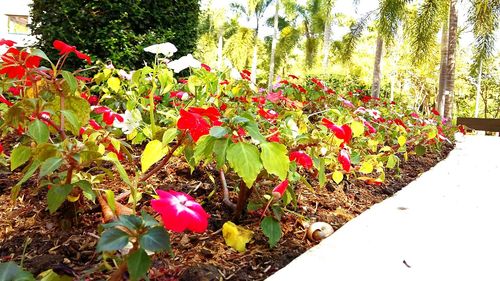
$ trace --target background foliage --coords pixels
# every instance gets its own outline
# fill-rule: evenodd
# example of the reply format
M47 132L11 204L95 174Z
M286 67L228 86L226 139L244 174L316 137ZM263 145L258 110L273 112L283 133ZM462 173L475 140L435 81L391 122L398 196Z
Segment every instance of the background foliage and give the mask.
M179 50L176 55L181 56L191 52L195 48L198 34L198 17L200 6L197 0L170 1L142 0L112 0L108 1L88 0L33 0L31 12L32 22L30 26L33 34L39 37L38 47L45 50L53 50L52 43L56 38L76 46L83 51L89 53L102 60L111 60L116 66L131 68L143 66L144 61L151 61L152 55L144 52L143 48L152 44L169 41L175 44ZM75 66L82 65L80 61L73 58L67 66ZM56 51L52 51L48 57L54 57Z

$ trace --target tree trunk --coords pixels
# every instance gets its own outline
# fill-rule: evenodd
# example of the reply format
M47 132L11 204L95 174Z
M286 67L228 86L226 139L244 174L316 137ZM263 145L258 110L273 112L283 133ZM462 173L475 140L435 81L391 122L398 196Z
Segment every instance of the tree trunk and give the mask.
M275 14L274 17L274 31L271 49L270 66L269 70L268 91L270 92L272 89L273 82L274 78L275 58L276 47L278 39L278 34L279 30L278 29L279 9L279 0L276 0Z
M453 98L455 78L455 54L457 42L457 25L458 17L456 8L457 0L450 0L449 26L448 39L448 45L447 68L446 78L445 97L445 103L444 116L451 121L453 109Z
M383 40L380 34L379 34L377 38L377 43L375 57L373 74L372 91L372 97L377 98L379 98L380 94L381 66L381 62L383 46Z
M218 54L217 65L219 71L223 70L222 69L223 59L223 32L222 28L220 28L218 34L218 41L217 56Z
M482 60L480 60L478 77L476 82L476 97L475 108L475 112L474 117L477 118L478 118L479 114L479 106L481 93L482 67Z
M332 1L330 5L330 9L326 17L324 32L323 45L323 53L322 66L325 70L328 66L328 62L330 50L331 40L331 26L334 7L334 2Z
M257 25L255 31L255 35L253 53L252 65L251 76L251 81L254 85L256 83L257 65L258 45L259 24L259 20L257 18Z
M444 110L444 93L446 82L447 63L448 45L448 24L447 19L443 24L442 30L441 43L441 58L440 67L439 86L438 95L437 93L435 108L440 114L440 116L443 116Z

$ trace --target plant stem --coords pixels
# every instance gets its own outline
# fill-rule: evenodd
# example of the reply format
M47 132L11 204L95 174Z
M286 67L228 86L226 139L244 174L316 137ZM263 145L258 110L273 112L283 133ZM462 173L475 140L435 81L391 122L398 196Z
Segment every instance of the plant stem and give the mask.
M240 183L239 190L238 199L235 212L234 213L233 217L234 221L238 221L240 218L247 204L249 198L252 191L252 188L248 188L242 180Z
M222 168L219 170L219 174L222 185L223 191L223 203L224 203L234 211L236 210L236 204L233 203L229 198L229 193L223 169Z
M168 162L172 156L175 151L181 146L186 136L185 132L178 140L177 144L175 145L163 159L160 163L147 173L143 175L140 179L140 182L143 182L150 178L153 175L163 168Z

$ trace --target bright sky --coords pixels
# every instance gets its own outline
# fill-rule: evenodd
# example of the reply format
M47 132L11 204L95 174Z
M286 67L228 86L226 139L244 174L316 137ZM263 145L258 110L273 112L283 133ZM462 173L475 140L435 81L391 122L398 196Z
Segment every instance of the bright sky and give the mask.
M378 0L360 0L358 6L354 7L351 0L336 0L335 13L343 13L358 18L370 11L375 10L378 6ZM212 7L220 9L220 8L224 8L231 14L230 3L239 3L245 6L246 0L235 0L231 1L213 0L201 0L202 7L207 7L211 1ZM458 7L459 19L459 26L463 27L466 24L468 7L468 1L459 1ZM473 41L472 34L469 27L461 34L460 43L461 46L471 46ZM344 34L348 32L347 28L333 31L334 40L339 40ZM261 37L272 35L273 29L266 26L263 26L261 30ZM255 26L255 21L246 22L246 19L240 19L240 25L251 27ZM264 17L272 17L274 14L274 5L268 8ZM496 34L497 39L496 50L500 53L500 31ZM299 3L304 3L308 0L298 0Z

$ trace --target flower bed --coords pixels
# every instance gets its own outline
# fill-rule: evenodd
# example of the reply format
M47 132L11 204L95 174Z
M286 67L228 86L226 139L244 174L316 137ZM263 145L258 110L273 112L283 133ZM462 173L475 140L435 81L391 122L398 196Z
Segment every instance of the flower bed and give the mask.
M24 199L41 198L34 208L43 213L46 205L50 214L37 215L49 223L61 222L50 229L71 229L67 243L75 236L88 256L66 257L62 264L71 269L69 275L121 278L126 274L135 281L147 274L152 278L198 274L240 278L243 271L215 266L200 266L181 271L180 265L227 263L250 255L265 260L248 262L256 273L255 278L263 278L291 260L285 247L292 247L292 257L306 249L299 238L313 221L324 220L337 228L365 208L384 198L384 190L391 195L400 186L389 183L402 176L405 181L411 178L401 172L406 163L417 163L425 159L435 159L421 166L427 167L439 160L449 148L452 128L442 125L439 115L424 116L395 103L372 98L362 91L344 92L315 78L300 78L292 75L276 84L269 93L249 83L249 71L216 71L188 56L169 61L176 48L166 43L146 49L158 54L152 65L130 72L116 69L111 65L98 65L101 69L89 79L81 76L85 71L63 71L65 57L74 54L89 64L91 57L56 39L54 46L62 55L54 64L39 50L21 51L11 47L2 57L2 125L4 138L0 162L12 170L9 180L17 180L10 189L12 198L25 208L29 207ZM12 256L7 253L15 232L26 223L14 222L4 233L10 243L0 249L1 254L19 261L18 251ZM44 274L62 274L49 265ZM191 73L183 79L173 73ZM17 206L6 213L15 214ZM42 61L51 67L39 67Z

